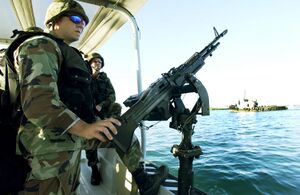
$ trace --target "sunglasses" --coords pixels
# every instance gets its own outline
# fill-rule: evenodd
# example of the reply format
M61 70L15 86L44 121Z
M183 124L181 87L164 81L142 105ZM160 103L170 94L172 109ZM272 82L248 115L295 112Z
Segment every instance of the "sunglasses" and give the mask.
M66 15L73 23L78 24L82 23L85 27L86 26L86 22L85 21L81 16L75 15Z

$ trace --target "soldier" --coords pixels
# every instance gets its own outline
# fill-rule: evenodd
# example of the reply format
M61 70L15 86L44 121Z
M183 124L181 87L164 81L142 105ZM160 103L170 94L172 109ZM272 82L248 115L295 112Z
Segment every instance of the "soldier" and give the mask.
M92 75L94 83L93 88L97 115L102 119L112 117L116 118L120 117L122 107L121 106L121 105L115 102L116 100L115 91L113 86L110 80L105 72L101 71L101 70L104 66L104 58L98 53L93 53L89 55L88 54L87 60L92 69Z
M103 143L111 141L117 132L116 126L122 125L117 119L111 118L96 121L93 110L93 100L91 86L91 76L87 67L79 52L68 44L78 40L84 28L88 24L89 20L80 4L73 0L53 0L46 12L45 24L52 37L41 35L30 38L23 42L14 53L15 63L19 76L21 106L24 113L17 139L17 152L26 158L31 168L24 185L24 194L78 194L81 150L85 147L85 140L96 139ZM132 174L137 184L141 194L157 194L160 185L166 177L168 172L167 167L162 166L155 175L148 176L141 165L141 155L139 143L135 137L129 150L124 154L119 153L122 160Z
M87 56L87 65L91 68L93 81L93 91L95 103L96 104L95 109L98 116L102 119L109 118L111 117L116 118L120 117L122 108L120 104L116 103L115 91L112 84L110 80L105 72L99 72L104 66L104 59L99 53L93 53ZM92 168L91 181L91 185L99 185L102 180L100 171L99 170L97 164L99 160L97 153L97 149L86 150L86 156L88 160L88 165Z

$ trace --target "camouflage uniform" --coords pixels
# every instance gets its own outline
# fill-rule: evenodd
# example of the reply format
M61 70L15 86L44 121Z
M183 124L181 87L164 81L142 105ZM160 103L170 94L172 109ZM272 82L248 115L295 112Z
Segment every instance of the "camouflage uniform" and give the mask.
M78 188L79 183L81 150L89 147L86 140L82 138L68 133L68 129L81 119L91 124L96 118L93 111L94 106L91 85L91 75L81 55L73 48L69 46L59 39L55 40L46 36L41 35L32 37L21 44L14 54L15 60L15 66L19 76L21 103L24 114L24 118L21 125L17 139L17 153L22 154L29 162L31 169L25 184L25 194L75 194ZM135 164L128 165L129 170L135 170L138 166L137 162L141 159L138 142L133 143L134 148L129 152L123 156L124 162L134 162ZM84 82L76 82L76 75L84 75Z
M66 44L61 40L42 35L32 37L23 42L14 53L16 70L19 77L21 104L24 115L17 137L17 153L23 155L28 161L31 169L26 180L24 194L77 194L79 183L81 149L88 149L90 142L81 137L68 133L68 130L77 122L81 119L88 123L94 122L96 118L93 110L94 106L91 85L91 75L80 53L75 49ZM142 155L137 137L133 137L131 148L124 154L117 150L122 160L129 170L133 175L140 185L142 190L152 186L153 177L146 177L139 163ZM75 1L71 0L54 0L47 10L46 19L46 24L49 28L49 22L54 22L63 13L70 11L75 14L79 14L88 24L88 19L84 12L83 8ZM144 185L145 177L148 185ZM160 186L156 186L156 190Z
M110 80L105 72L100 72L93 75L93 92L96 106L97 105L101 105L102 107L101 111L97 113L100 118L105 119L103 118L115 117L119 117L121 113L121 105L115 102L116 98L115 95L115 91L112 84Z
M67 52L74 53L69 56L77 63L70 63L64 59L66 54L62 55L60 48L56 42L49 38L44 36L38 36L27 40L19 47L15 54L16 58L16 66L19 75L22 107L27 120L23 121L19 131L18 140L20 151L29 161L32 169L28 176L25 190L35 192L39 190L47 190L42 193L50 193L49 189L43 189L43 182L51 183L57 187L51 188L53 194L70 194L75 193L79 183L79 162L81 150L86 148L87 145L84 139L66 132L72 125L78 121L80 113L73 113L77 110L70 105L68 106L60 100L63 98L59 96L59 87L57 84L59 80L59 75L62 68L60 62L67 62L63 66L75 65L84 72L88 72L87 67L80 63L80 56L74 59L75 54L73 49L66 45ZM140 146L136 138L135 138L131 149L121 158L130 171L134 171L138 166L141 156ZM93 122L86 114L81 116L86 122ZM42 184L39 180L43 180ZM82 102L83 106L86 103Z

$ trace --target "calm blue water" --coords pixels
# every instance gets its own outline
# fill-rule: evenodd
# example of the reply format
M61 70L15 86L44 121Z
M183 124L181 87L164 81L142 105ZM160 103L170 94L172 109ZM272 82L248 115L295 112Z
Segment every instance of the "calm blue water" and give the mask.
M293 110L250 113L233 113L227 110L222 111L211 111L210 116L199 116L193 137L193 144L201 147L204 153L199 159L195 159L193 163L194 173L194 185L211 195L229 194L234 195L250 195L265 194L280 195L284 194L289 195L300 195L300 110ZM168 122L164 121L159 123L147 131L147 159L153 161L158 164L167 164L173 174L177 175L179 161L170 152L171 147L175 144L179 144L181 140L181 134L177 131L168 127ZM147 122L146 125L150 125L154 123Z

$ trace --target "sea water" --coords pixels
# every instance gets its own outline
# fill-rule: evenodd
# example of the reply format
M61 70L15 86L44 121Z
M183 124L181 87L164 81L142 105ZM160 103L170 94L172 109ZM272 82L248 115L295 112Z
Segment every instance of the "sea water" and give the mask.
M192 138L193 145L202 147L203 155L193 161L194 180L193 185L209 194L214 195L228 194L233 195L255 195L259 194L282 195L300 195L300 109L290 109L283 111L257 112L244 112L236 113L225 110L211 111L210 116L197 116L197 121ZM146 131L147 141L146 145L147 147L146 159L157 164L164 164L168 165L172 174L177 175L179 163L178 158L174 157L170 151L171 147L175 144L180 144L181 140L181 134L179 131L169 128L169 121L162 121L157 124L153 122L146 122L146 126L155 125Z

